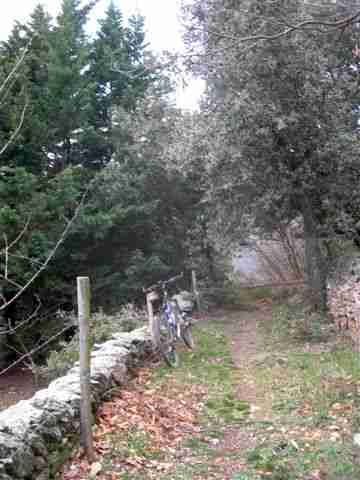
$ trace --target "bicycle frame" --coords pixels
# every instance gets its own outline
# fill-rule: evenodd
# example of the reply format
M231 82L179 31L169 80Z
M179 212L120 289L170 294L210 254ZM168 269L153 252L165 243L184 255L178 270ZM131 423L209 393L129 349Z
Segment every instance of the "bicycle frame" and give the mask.
M157 326L159 333L159 337L157 346L167 364L172 367L177 366L179 361L176 346L178 340L182 339L188 348L193 348L194 344L191 333L191 322L185 320L188 313L182 312L178 304L177 300L169 297L168 289L168 285L175 283L179 279L183 277L182 274L165 281L161 281L146 289L142 289L146 293L161 292L159 296L154 294L154 299L161 298L160 316L158 317ZM161 325L164 327L162 331L163 337L162 341L160 333Z
M168 293L166 286L164 286L163 291L162 309L163 317L166 321L168 326L172 329L176 340L180 337L180 327L173 303L175 301L170 299ZM179 307L177 312L181 314Z

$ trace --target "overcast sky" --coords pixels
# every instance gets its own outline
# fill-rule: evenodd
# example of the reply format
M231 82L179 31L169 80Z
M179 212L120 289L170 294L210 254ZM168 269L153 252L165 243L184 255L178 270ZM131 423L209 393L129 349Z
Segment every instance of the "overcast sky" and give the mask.
M146 22L147 39L151 44L151 48L158 51L165 50L182 51L181 28L178 16L180 0L115 0L121 11L126 17L135 13L140 13L145 16ZM11 30L15 20L25 21L38 3L42 3L50 14L55 17L59 11L61 0L11 0L0 0L3 3L0 20L0 38L5 40ZM178 97L179 103L186 108L193 107L202 89L202 83L198 81L192 83L185 93L179 88ZM97 6L95 7L89 22L89 32L96 30L97 19L101 18L110 1L108 0L100 0Z

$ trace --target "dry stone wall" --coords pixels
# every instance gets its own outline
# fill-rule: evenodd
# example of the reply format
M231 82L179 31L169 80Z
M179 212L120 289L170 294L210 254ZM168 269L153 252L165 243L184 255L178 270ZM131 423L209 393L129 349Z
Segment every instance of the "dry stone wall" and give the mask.
M79 442L80 412L80 393L79 368L76 364L66 376L59 378L51 383L48 388L38 392L29 400L22 401L0 413L0 480L49 480L71 452L75 443ZM117 334L109 341L96 347L92 353L91 372L91 378L94 408L100 403L104 393L115 385L121 385L126 379L129 368L143 360L152 352L152 344L150 335L147 328L142 328L129 333Z

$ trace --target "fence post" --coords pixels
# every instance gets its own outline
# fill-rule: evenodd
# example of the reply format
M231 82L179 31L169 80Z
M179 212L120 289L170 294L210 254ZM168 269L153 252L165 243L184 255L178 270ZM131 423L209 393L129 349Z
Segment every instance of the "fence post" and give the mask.
M197 281L196 274L195 270L192 270L192 289L195 296L197 308L199 313L201 312L201 303L200 296L199 292L197 288Z
M79 330L80 360L80 381L81 391L80 414L80 439L81 445L85 450L87 457L91 464L95 458L93 445L92 426L91 397L90 385L91 363L91 355L89 338L90 318L90 281L88 277L77 277L77 294L78 308Z
M158 347L160 343L160 329L159 320L154 314L153 304L152 302L154 299L154 292L147 293L146 298L146 299L149 321L150 330L153 342L156 347Z

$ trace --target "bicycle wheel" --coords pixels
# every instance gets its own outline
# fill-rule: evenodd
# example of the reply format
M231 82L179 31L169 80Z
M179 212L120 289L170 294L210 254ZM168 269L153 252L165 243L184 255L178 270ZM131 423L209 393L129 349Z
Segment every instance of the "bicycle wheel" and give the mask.
M187 323L184 323L181 329L181 336L185 344L188 348L193 349L195 345L192 333L192 327L190 322L185 322Z
M161 338L159 349L161 354L167 365L174 368L178 366L179 362L179 358L176 349L176 333L173 326L168 324L166 319L163 319L163 322L166 323L166 327L163 332Z

